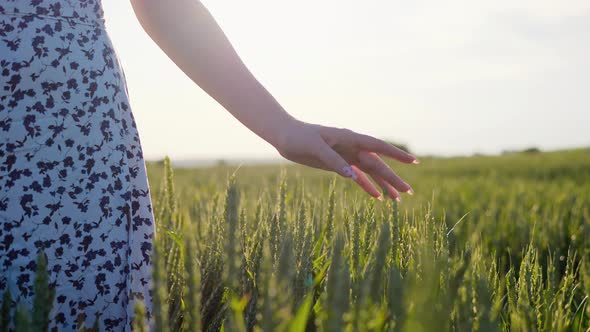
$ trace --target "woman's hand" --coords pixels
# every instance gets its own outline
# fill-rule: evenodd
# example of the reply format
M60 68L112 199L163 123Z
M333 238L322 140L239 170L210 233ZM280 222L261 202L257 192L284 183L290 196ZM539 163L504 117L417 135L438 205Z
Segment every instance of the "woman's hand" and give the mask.
M148 0L132 0L131 3L141 25L148 34L179 68L208 94L217 101L238 120L260 137L274 146L284 158L313 167L335 172L346 177L351 177L366 191L372 196L382 199L380 193L368 179L364 172L368 173L388 194L392 198L400 198L399 192L413 193L411 187L395 174L377 154L381 154L406 163L417 162L415 157L373 137L356 133L346 129L335 128L301 122L286 112L276 100L253 75L242 61L218 24L210 13L200 1L186 0L170 1Z
M380 158L379 154L392 158L404 163L419 163L415 157L392 145L371 136L357 133L348 129L330 127L294 120L281 130L280 140L275 146L280 155L291 161L312 167L335 172L345 177L350 177L369 194L374 197L383 200L380 192L368 179L365 172L393 199L400 200L400 192L414 193L411 186L404 181Z

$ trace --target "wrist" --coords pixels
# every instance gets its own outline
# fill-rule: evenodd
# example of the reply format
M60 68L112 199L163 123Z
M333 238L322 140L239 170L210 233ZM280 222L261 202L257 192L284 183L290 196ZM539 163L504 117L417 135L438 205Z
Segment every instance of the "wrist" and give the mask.
M270 130L268 142L280 152L286 145L295 128L300 126L304 123L297 119L286 113L287 116L283 118L276 123L268 125Z

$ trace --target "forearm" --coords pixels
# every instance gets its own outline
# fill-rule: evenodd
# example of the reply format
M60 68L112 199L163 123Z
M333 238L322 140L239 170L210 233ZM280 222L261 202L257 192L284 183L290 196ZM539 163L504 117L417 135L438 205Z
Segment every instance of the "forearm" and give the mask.
M199 0L177 0L173 1L151 0L131 0L132 5L138 19L143 28L152 39L184 73L242 123L260 137L276 147L280 141L280 133L283 127L296 120L286 112L271 94L261 85L244 64L215 20Z

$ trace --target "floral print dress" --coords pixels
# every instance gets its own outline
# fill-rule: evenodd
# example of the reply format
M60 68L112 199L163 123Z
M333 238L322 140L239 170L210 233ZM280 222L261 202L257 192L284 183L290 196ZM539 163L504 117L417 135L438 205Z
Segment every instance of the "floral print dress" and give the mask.
M0 297L8 289L12 295L11 316L19 302L31 306L35 295L33 286L38 249L43 249L47 258L51 288L56 292L50 315L49 331L77 331L79 321L90 328L98 318L101 331L131 331L135 302L140 301L146 306L149 325L151 320L151 257L154 221L146 172L138 131L130 106L124 73L105 27L101 0L0 0Z

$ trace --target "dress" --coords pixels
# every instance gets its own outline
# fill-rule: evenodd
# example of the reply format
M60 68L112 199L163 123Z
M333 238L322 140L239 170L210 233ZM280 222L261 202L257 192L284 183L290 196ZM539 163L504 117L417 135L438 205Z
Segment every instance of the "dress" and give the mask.
M151 252L155 230L149 186L139 136L129 102L125 76L104 24L101 0L0 0L0 296L9 287L13 300L11 316L18 300L32 306L37 250L43 248L47 257L50 276L50 287L55 287L55 296L50 316L49 331L76 331L78 318L84 319L85 327L91 327L98 316L101 331L130 331L135 302L141 299L146 306L148 319L147 324L151 324Z

